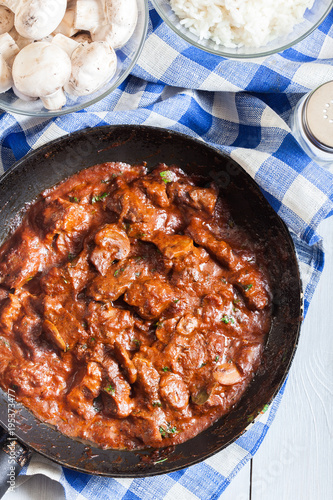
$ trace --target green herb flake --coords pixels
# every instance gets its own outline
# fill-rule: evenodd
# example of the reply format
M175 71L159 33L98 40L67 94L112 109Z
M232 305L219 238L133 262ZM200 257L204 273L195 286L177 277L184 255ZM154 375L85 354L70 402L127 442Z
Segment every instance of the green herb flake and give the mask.
M134 339L132 340L134 344L135 344L139 347L141 344L140 340L136 339Z
M118 268L114 273L115 278L119 273L120 271Z
M167 367L163 367L162 370L164 372L168 372L169 370L169 368Z
M109 197L109 193L106 192L101 195L97 195L92 197L92 204L97 203L95 202L103 201L103 199L105 199L108 195Z
M167 436L167 432L166 431L163 427L159 427L159 431L162 437L166 437Z
M74 196L70 196L69 199L70 202L73 203L78 203L79 201L77 197L76 196L72 197Z
M155 407L162 407L162 403L159 401L154 401L153 403L152 401L152 406Z
M269 406L269 404L266 404L263 408L261 412L263 414L268 410Z
M9 341L2 337L1 336L1 340L3 344L7 347L10 347L10 345Z
M168 432L171 434L173 434L177 432L177 430L176 426L173 427L168 430Z
M113 395L115 394L115 388L110 384L109 386L105 387L105 391Z
M213 361L217 362L219 359L219 355L216 355L215 360Z
M164 183L169 183L173 181L173 173L170 171L163 171L159 173Z
M179 299L174 299L173 303L174 302L176 304L181 300Z
M68 280L67 279L63 277L63 280L65 284L68 284Z
M165 458L158 460L154 462L154 465L161 463L162 463L168 460L168 458Z
M250 290L253 286L253 284L248 284L244 285L241 285L246 292Z
M205 366L208 364L205 362L201 364L200 367L200 368Z
M231 324L235 324L235 320L234 319L232 316L224 315L223 316L221 319L221 321L228 325L229 321Z

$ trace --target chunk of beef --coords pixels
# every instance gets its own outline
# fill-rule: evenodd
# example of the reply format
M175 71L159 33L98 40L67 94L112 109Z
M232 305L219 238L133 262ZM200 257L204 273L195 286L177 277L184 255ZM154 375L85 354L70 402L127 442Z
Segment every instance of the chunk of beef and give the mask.
M173 259L181 257L188 254L189 252L193 251L193 240L189 237L185 235L169 235L162 232L158 232L153 238L152 241L157 247L164 256L168 259Z
M12 330L13 325L18 318L20 314L21 310L21 304L17 296L13 294L9 294L7 300L6 298L1 308L0 315L0 326L4 331L9 332Z
M47 321L46 326L44 322L45 332L48 337L56 346L65 351L74 347L79 339L87 339L87 334L75 317L66 310L56 298L48 297L44 297L44 316Z
M105 276L107 270L115 259L120 260L125 259L128 255L130 251L130 242L125 231L115 224L107 224L95 234L95 240L96 245L89 258L101 275Z
M114 307L109 304L105 304L91 302L88 308L89 312L86 317L91 334L95 338L100 339L107 344L111 344L113 345L116 340L128 342L129 332L132 332L134 324L134 318L130 311Z
M143 192L136 186L129 187L125 185L112 193L107 202L108 209L113 211L119 215L119 221L126 221L130 223L130 227L128 231L129 236L149 241L157 230L165 230L168 232L173 232L182 224L179 216L175 210L169 211L165 209L155 207Z
M129 355L129 353L123 345L119 341L115 341L114 346L114 354L118 362L125 372L127 378L130 384L135 383L137 376L137 371Z
M87 289L87 295L94 298L95 300L100 301L106 300L108 301L117 299L125 292L132 283L140 277L142 278L147 276L148 264L143 260L138 260L134 258L119 263L108 268L105 276L100 275L93 279L93 280Z
M7 249L7 254L2 257L0 263L0 283L2 283L10 288L18 288L35 276L38 272L43 270L47 264L50 252L49 248L42 243L40 239L30 227L26 226L19 230L13 240L11 240L11 246ZM21 240L19 245L16 240Z
M162 399L171 407L175 409L180 410L184 408L188 405L189 399L189 394L187 386L179 375L173 373L169 373L162 376L160 382L160 394Z
M159 318L165 309L172 303L174 296L174 292L168 283L157 278L156 278L135 282L129 287L124 296L124 300L129 304L135 307L142 318L149 319L154 319Z
M90 362L78 372L77 372L73 383L67 395L67 401L72 408L81 416L88 420L92 419L95 415L95 411L93 407L93 401L100 393L102 381L102 368L97 362Z
M90 281L94 278L95 274L90 267L88 260L89 256L89 252L86 247L75 257L70 254L69 259L70 260L67 264L67 272L71 279L72 285L76 293L78 293L82 291Z
M170 203L166 190L166 185L160 176L160 179L154 180L148 178L144 178L139 184L140 188L144 191L147 196L152 202L153 204L158 206L162 208L169 207Z
M118 418L125 418L130 414L134 406L134 402L130 399L131 387L120 371L119 366L112 358L109 357L104 359L103 364L104 371L103 388L103 411L106 415Z
M257 309L259 310L265 308L269 303L270 299L268 291L268 286L262 274L255 264L244 269L242 269L233 275L233 281L243 296L247 305L252 309Z
M173 182L168 185L168 195L177 203L189 206L197 210L203 210L212 215L214 211L218 196L218 190L214 186L210 188L202 188L194 186L186 182L180 180L179 182Z
M89 228L92 218L92 211L89 206L83 205L74 200L70 201L62 198L58 198L51 201L46 200L42 210L40 210L35 214L31 213L31 222L40 232L42 237L46 242L51 243L55 235L60 233L67 236L69 240L75 240L82 239Z
M240 260L228 243L222 240L219 240L206 228L201 220L197 218L192 218L190 225L187 227L186 231L193 239L197 244L205 248L217 258L217 260L227 267L232 270L238 270L241 266Z
M143 393L148 401L148 402L153 403L159 400L159 384L160 376L158 372L154 367L151 361L141 357L139 353L133 357L132 361L137 370L137 379L136 384L138 385L140 393Z

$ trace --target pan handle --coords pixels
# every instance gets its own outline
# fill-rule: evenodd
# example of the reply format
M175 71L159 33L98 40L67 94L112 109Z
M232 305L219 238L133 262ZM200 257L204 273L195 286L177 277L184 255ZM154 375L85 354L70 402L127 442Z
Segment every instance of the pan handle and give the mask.
M17 476L22 468L28 461L31 455L31 451L18 442L15 437L12 437L7 434L1 429L0 436L0 500L8 489L13 489L15 485Z

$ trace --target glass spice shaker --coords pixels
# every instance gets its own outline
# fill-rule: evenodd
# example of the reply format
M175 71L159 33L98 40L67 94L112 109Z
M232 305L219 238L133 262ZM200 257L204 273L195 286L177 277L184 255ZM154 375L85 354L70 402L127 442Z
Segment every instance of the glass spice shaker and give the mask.
M291 117L290 125L294 136L308 156L313 159L316 163L326 168L333 166L333 80L325 83L303 97L297 104Z

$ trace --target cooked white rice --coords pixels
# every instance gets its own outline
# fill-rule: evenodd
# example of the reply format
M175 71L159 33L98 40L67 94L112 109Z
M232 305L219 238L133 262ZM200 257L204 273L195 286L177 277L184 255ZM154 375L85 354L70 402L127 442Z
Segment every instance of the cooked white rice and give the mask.
M172 8L182 24L201 39L211 39L218 44L228 47L244 46L253 47L259 47L265 45L271 40L279 36L291 32L294 26L302 20L305 10L312 5L314 0L190 0L170 0Z

